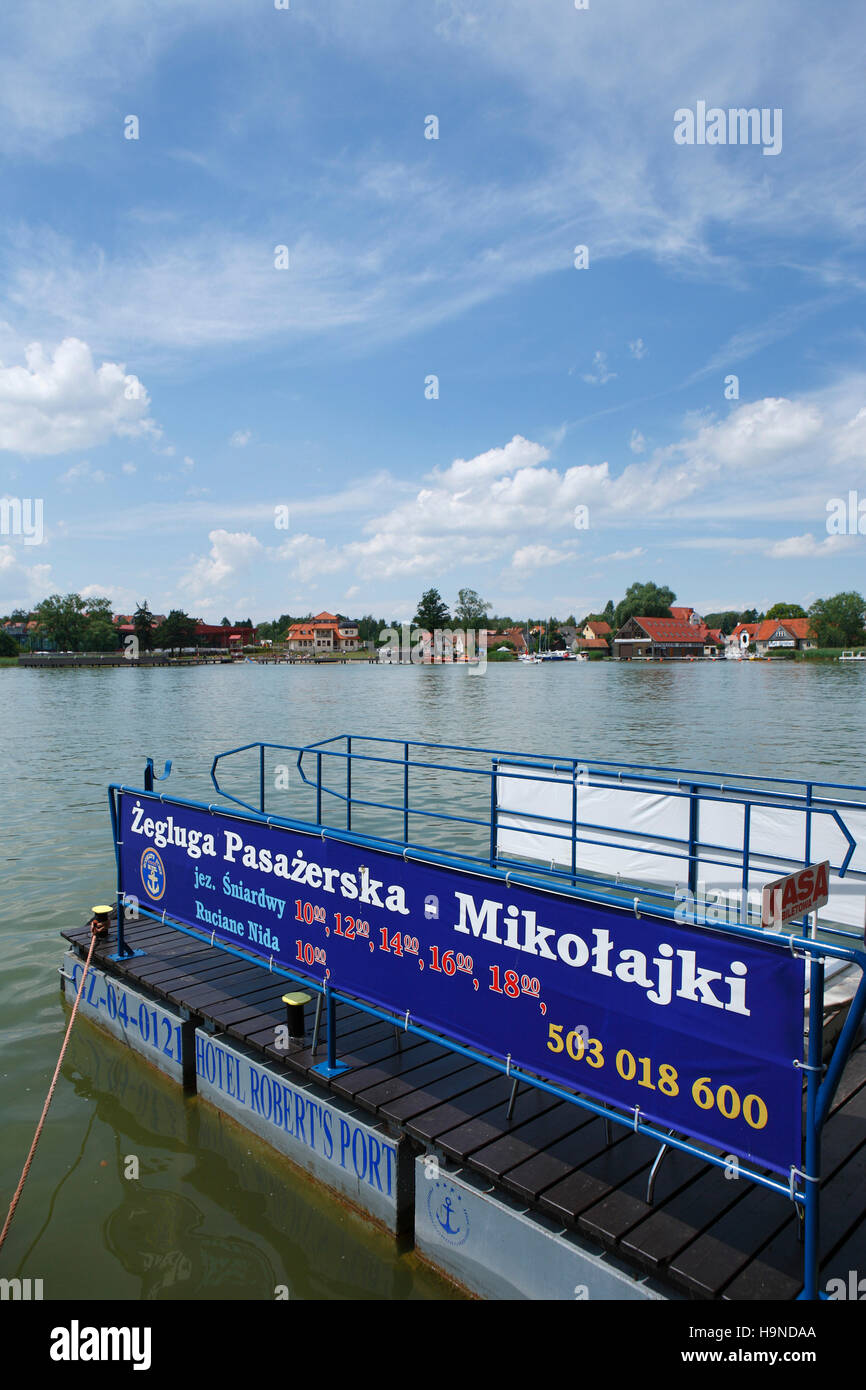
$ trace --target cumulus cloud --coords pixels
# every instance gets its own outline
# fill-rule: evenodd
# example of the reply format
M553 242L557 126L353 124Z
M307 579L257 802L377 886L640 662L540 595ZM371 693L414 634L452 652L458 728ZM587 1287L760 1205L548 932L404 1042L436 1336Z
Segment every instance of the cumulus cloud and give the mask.
M772 559L830 558L845 550L850 549L856 541L857 537L831 535L817 541L812 533L789 537L771 544L765 552Z
M184 590L196 596L199 602L203 602L210 591L223 587L228 580L247 568L252 560L263 552L263 548L260 541L249 532L235 532L219 529L210 531L208 539L211 543L209 554L195 561L180 583Z
M315 581L318 576L335 573L346 566L346 556L338 549L332 549L325 539L304 533L292 537L277 549L277 557L289 561L289 572L291 577L305 584Z
M31 455L53 455L101 444L113 436L159 435L158 429L148 417L149 397L143 386L118 363L104 362L96 369L89 345L75 338L64 339L52 354L39 343L30 344L25 353L26 365L0 366L0 449Z
M515 551L512 557L512 566L516 569L533 569L559 564L572 558L574 554L574 547L561 550L540 543L521 547Z
M246 447L252 436L252 432L249 430L237 430L230 436L229 443L232 447L241 448Z
M11 545L0 545L0 609L6 613L17 607L27 607L45 597L54 587L50 564L43 563L24 565L21 552Z

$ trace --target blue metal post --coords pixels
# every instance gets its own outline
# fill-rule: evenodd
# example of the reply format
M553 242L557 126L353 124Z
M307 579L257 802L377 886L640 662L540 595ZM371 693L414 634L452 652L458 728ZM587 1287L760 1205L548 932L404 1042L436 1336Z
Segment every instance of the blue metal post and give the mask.
M261 814L265 814L265 746L263 742L259 746L260 753L259 766L260 804L259 809Z
M312 1068L312 1070L326 1077L332 1077L349 1070L348 1065L337 1062L336 1049L337 1032L336 1015L336 1005L330 985L326 981L324 988L327 1040L327 1056L326 1061Z
M117 914L117 954L121 959L125 956L124 925L124 891L122 886L121 865L121 858L117 844L119 829L119 824L116 795L112 795L110 800L112 823L116 848L116 892ZM145 775L145 783L147 784L148 769L150 773L152 791L152 760L149 759Z
M805 1173L804 1244L804 1286L799 1298L812 1301L819 1297L818 1289L821 1133L817 1115L817 1099L821 1078L823 1043L824 960L813 956L810 965L810 995L806 1117Z
M490 776L490 833L489 856L491 866L495 865L497 849L496 819L497 811L497 793L496 782L498 771L498 760L494 758L492 762L492 768Z
M132 950L125 945L124 912L125 892L122 885L121 860L119 834L120 823L119 814L119 796L112 788L109 793L111 817L116 857L116 901L117 923L117 951L108 955L107 959L114 961L125 960L146 954L143 950ZM153 766L152 762L149 758L151 777L151 788ZM144 777L147 781L147 769Z
M347 735L346 785L346 829L351 831L351 803L352 781L351 773L352 771L352 737Z
M317 824L321 825L322 813L322 755L319 751L317 754L317 787L316 814Z
M571 867L572 879L576 879L576 857L577 823L578 804L577 793L578 763L575 759L572 770L572 821L571 834L572 838L571 851Z
M403 816L403 839L404 843L408 843L409 836L408 832L409 818L408 804L409 786L409 745L407 741L404 744L404 763L403 796L404 807Z
M740 913L740 921L745 924L749 924L749 902L748 898L750 866L749 862L751 817L751 802L744 802L744 833L742 871L742 897Z
M698 831L699 821L698 817L699 799L697 795L697 787L693 784L690 788L689 813L689 844L688 848L689 856L688 875L689 889L694 897L697 893L697 875L698 871L697 856Z

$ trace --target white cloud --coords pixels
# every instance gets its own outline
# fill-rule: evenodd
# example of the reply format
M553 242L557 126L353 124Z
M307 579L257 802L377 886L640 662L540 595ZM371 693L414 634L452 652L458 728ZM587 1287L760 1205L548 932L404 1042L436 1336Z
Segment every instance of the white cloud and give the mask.
M51 355L38 343L30 344L25 353L26 366L0 366L0 449L35 455L53 455L101 444L113 436L158 435L158 431L147 415L149 400L146 390L117 363L104 362L96 369L88 344L74 338L66 338Z
M47 596L55 585L50 564L43 563L26 565L22 562L22 552L11 545L0 545L0 610L7 612L16 607L29 607Z
M230 437L229 443L232 447L241 448L246 447L252 436L251 430L237 430Z
M189 472L193 470L195 466L193 458L189 456L184 456L181 467L183 472Z
M774 559L831 558L845 550L850 550L857 540L854 536L826 536L817 542L811 532L803 535L789 537L771 544L766 550L766 554Z
M84 480L99 484L105 483L109 475L102 470L92 468L87 460L72 466L61 475L59 481L64 484L69 485Z
M647 350L643 341L640 337L635 340L629 342L628 347L632 356L638 360L642 359L646 354Z
M646 553L645 547L637 546L631 549L617 550L598 557L599 561L610 561L615 562L628 560L640 557Z
M260 541L249 532L232 532L219 529L209 532L210 548L209 554L196 560L180 582L182 588L194 595L199 603L204 603L211 590L222 588L228 581L247 568L253 559L262 553L263 549Z
M134 475L137 471L137 466L131 462L126 462L122 464L122 473L129 475Z
M639 455L645 452L646 442L644 435L636 429L633 429L629 442L629 447L634 454Z
M593 359L593 372L583 375L583 380L588 383L602 385L618 375L608 369L607 354L601 350L596 350Z
M289 575L303 584L314 583L319 575L334 573L344 568L347 562L345 554L330 548L326 540L304 533L290 538L277 549L277 556L290 562Z
M512 557L512 566L516 569L534 569L559 564L573 558L574 554L574 547L559 550L540 543L521 547L515 551Z

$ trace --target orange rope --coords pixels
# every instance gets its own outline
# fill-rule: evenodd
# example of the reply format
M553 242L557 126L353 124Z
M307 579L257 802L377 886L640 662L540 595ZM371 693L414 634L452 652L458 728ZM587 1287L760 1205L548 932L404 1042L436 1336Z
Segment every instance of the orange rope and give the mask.
M32 1144L6 1218L0 1237L0 1250L3 1245L30 1169L58 1079L61 1067L80 1000L85 980L97 939L94 928L92 928L91 942L86 962L53 1077Z

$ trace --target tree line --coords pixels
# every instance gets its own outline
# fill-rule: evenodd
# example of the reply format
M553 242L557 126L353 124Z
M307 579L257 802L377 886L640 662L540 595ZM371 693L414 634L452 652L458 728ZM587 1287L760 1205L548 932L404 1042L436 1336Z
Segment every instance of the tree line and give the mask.
M492 605L471 588L460 588L452 610L435 587L423 591L411 624L428 631L447 629L476 630L482 626L502 634L513 628L542 627L554 639L561 626L584 627L588 622L604 620L615 634L631 617L665 617L677 598L672 588L652 582L634 582L616 605L611 598L600 612L586 614L578 624L573 613L562 619L553 615L527 619L489 613ZM814 601L807 611L797 603L775 603L764 613L756 609L726 610L702 615L706 624L729 635L739 623L755 623L765 619L808 618L820 648L853 647L866 643L866 601L859 592L848 591ZM108 598L83 598L77 593L47 597L30 613L18 608L0 622L24 622L35 618L40 637L50 640L59 651L110 651L118 648L119 638ZM179 609L173 609L157 627L146 600L132 614L134 632L141 650L207 645L207 639L198 637L195 629L200 620ZM296 616L288 614L258 625L258 640L284 641L292 624L312 620L312 613ZM369 613L357 620L360 641L377 643L383 629L401 625ZM17 654L19 644L0 630L0 656ZM253 628L249 617L232 624L225 615L221 625Z

